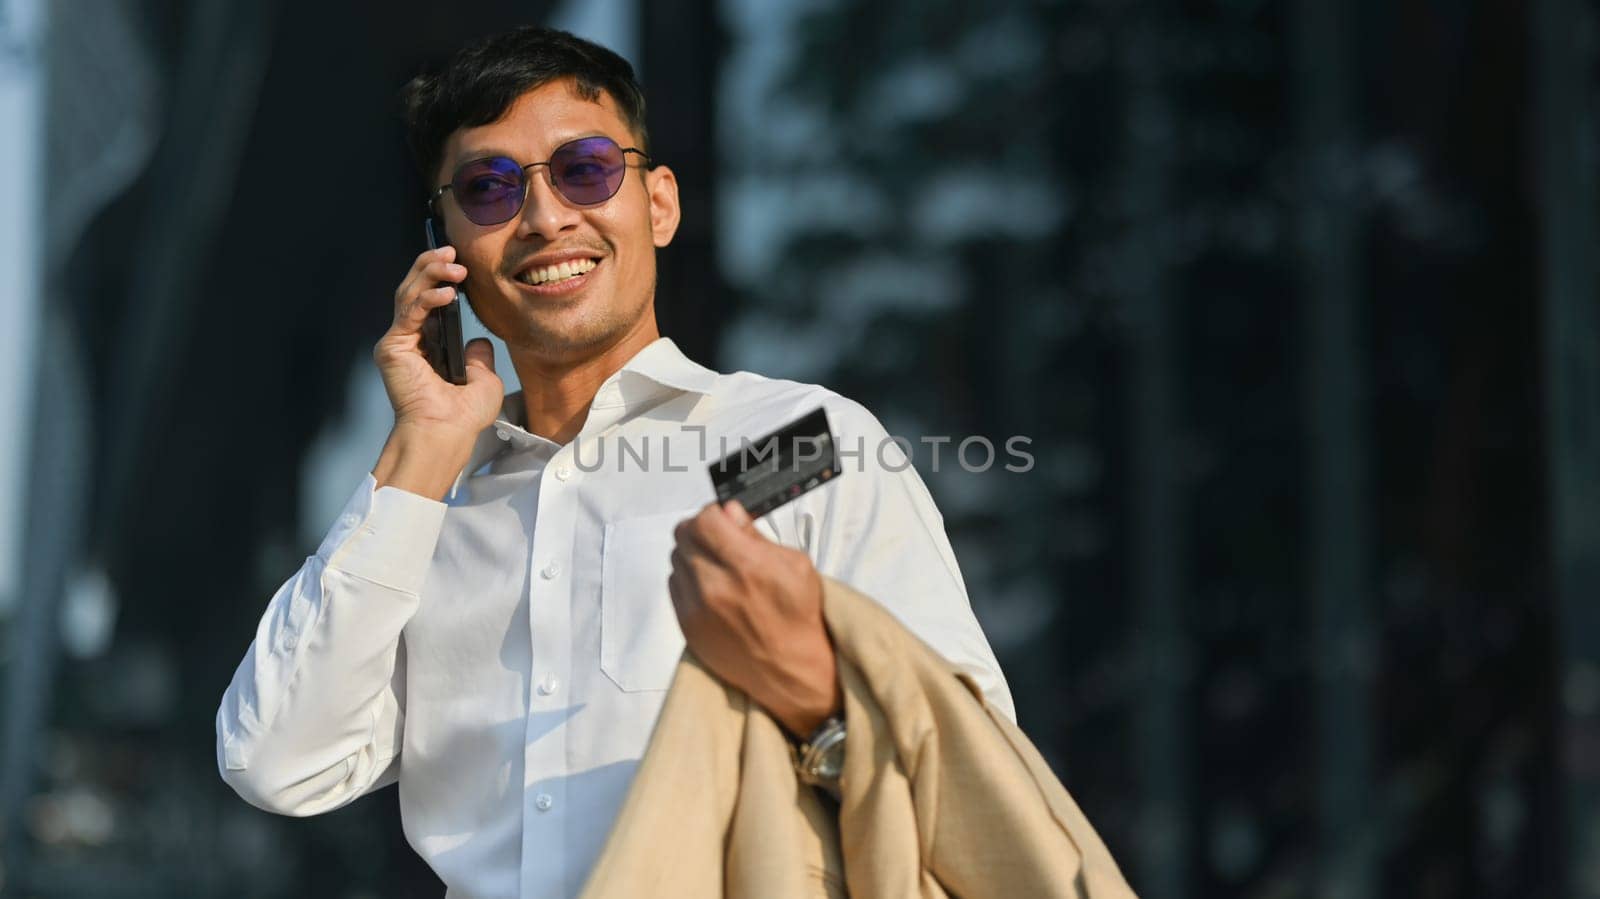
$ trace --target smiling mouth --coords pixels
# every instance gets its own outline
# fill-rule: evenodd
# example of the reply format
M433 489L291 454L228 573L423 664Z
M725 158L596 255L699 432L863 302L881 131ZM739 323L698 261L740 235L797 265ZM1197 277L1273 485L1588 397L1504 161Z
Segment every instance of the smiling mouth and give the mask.
M548 266L533 268L517 273L514 279L520 283L531 286L554 286L581 277L597 267L600 260L584 258L572 260Z

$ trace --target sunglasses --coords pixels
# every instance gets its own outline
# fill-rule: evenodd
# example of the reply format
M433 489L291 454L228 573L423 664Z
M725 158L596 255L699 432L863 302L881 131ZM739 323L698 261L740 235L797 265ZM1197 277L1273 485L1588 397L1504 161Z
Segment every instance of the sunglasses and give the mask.
M472 222L481 226L497 225L510 220L522 210L528 187L528 169L547 165L553 188L570 203L579 206L592 206L606 202L620 190L627 167L627 154L637 154L648 168L653 166L649 156L637 148L623 148L608 137L597 136L573 140L557 148L549 160L521 165L511 158L501 156L476 159L464 163L457 169L449 183L439 187L429 199L430 208L447 191L452 192L462 212Z

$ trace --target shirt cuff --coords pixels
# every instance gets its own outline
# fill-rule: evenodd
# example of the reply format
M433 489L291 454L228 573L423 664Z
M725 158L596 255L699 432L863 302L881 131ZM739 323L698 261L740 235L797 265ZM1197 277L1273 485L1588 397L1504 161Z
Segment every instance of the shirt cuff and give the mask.
M428 572L447 509L444 503L390 486L377 488L375 477L369 472L350 499L316 553L330 567L417 596Z

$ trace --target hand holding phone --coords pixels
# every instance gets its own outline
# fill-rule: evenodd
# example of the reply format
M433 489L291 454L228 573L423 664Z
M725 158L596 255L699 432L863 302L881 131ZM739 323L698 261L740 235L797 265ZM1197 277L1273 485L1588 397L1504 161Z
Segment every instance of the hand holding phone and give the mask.
M435 499L443 498L459 474L481 432L495 420L503 408L504 384L495 373L491 343L482 337L463 346L459 326L460 290L467 274L450 245L420 252L394 292L394 320L373 349L374 361L395 415L395 422L373 473L379 487L392 486ZM451 378L452 355L461 376ZM456 307L437 317L435 311L448 306Z
M430 310L421 330L421 344L424 353L440 378L455 384L466 384L465 357L461 320L461 307L466 301L466 294L457 286L454 298L447 304ZM425 235L429 249L438 249L442 244L436 220L431 216L425 219Z

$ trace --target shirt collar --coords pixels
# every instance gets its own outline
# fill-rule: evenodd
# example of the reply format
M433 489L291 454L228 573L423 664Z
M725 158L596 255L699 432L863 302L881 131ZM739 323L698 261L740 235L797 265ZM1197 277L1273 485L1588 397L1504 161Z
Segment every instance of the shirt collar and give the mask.
M607 384L621 380L621 375L628 374L640 376L661 385L681 391L707 395L714 387L718 373L690 360L670 338L659 337L654 341L640 350L624 364L618 373L607 380Z
M688 393L708 395L715 385L718 373L690 360L670 338L659 337L639 351L603 382L591 404L591 420L595 408L626 407L643 398L656 395L661 387ZM538 443L556 444L526 431L525 410L522 391L518 390L503 397L501 411L494 423L479 434L466 466L458 476L450 492L452 499L466 478L490 462L513 444L521 446Z

